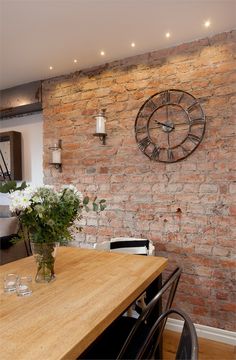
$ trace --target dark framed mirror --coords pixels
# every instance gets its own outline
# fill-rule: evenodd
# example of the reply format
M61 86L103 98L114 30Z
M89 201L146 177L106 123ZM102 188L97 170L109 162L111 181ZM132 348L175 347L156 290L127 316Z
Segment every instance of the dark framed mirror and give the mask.
M22 165L21 142L21 133L14 131L7 132L1 132L0 135L0 181L15 180L22 180Z

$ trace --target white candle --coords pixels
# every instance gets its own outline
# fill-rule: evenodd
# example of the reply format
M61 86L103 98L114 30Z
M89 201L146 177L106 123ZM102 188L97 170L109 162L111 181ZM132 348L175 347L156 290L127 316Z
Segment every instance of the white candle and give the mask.
M97 116L96 119L96 133L105 133L105 120L103 116Z
M58 150L53 150L52 153L52 163L57 164L61 164L61 149L56 149Z

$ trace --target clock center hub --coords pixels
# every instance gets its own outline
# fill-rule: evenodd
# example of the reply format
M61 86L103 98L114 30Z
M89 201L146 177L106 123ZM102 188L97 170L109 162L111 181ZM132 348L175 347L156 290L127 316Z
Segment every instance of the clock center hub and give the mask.
M174 126L173 122L168 120L169 121L167 121L163 124L162 129L164 132L169 133L174 130Z

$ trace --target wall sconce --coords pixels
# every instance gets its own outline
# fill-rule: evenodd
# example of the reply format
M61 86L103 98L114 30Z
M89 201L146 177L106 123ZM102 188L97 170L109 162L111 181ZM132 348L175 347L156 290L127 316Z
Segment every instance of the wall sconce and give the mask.
M98 114L99 115L95 116L96 120L96 133L92 134L95 136L99 137L100 141L102 141L103 146L104 145L106 144L106 140L107 134L105 130L105 126L106 120L105 113L106 109L102 109Z
M55 168L59 170L59 172L62 172L61 152L62 148L62 140L59 140L58 143L51 147L49 147L49 150L51 150L51 160L50 164L54 166Z

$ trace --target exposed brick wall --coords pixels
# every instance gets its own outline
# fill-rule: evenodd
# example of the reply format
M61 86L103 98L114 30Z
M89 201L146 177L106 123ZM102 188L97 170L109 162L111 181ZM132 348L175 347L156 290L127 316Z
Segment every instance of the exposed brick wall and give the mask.
M66 183L74 183L83 191L89 194L96 194L107 199L108 209L98 217L91 213L83 221L84 229L76 241L91 243L108 239L114 236L134 236L151 238L155 243L157 254L168 256L171 269L177 262L183 266L183 274L177 297L178 306L189 312L195 322L211 326L233 330L235 326L235 268L234 255L236 228L236 159L235 155L236 145L235 135L236 91L235 30L206 39L110 63L106 65L53 79L44 82L44 169L45 183L61 184ZM141 153L136 144L134 134L134 123L139 108L150 95L170 88L182 89L189 92L199 99L206 115L207 123L206 132L202 142L195 152L181 162L170 164L152 162ZM100 141L92 135L95 130L95 121L93 117L100 108L107 108L107 146L101 145ZM63 172L60 173L48 166L49 158L48 147L58 139L63 139Z

